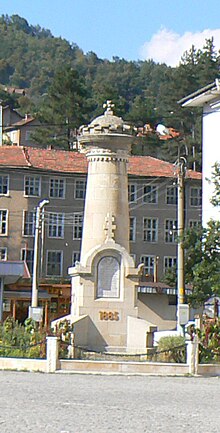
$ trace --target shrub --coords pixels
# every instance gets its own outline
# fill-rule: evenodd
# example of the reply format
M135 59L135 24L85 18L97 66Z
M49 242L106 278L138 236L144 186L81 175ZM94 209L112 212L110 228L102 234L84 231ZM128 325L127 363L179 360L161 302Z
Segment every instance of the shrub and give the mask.
M185 337L184 337L180 335L178 336L169 336L161 337L158 343L158 347L157 352L159 352L158 360L165 362L172 362L181 363L185 362L186 354L185 341Z

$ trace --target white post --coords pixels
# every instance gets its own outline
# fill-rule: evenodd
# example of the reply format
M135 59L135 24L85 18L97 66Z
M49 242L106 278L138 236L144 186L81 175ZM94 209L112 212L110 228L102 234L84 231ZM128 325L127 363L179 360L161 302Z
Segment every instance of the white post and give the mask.
M3 319L3 304L4 288L4 278L2 277L0 277L0 323Z
M1 104L2 101L0 101L0 146L4 145L3 144L3 108Z
M187 344L187 364L189 367L189 374L193 375L197 375L198 373L198 369L199 353L199 349L198 338L196 335L195 338L193 341L188 341Z
M58 366L58 338L53 336L48 336L47 339L47 349L46 353L47 359L47 371L48 373L52 373L56 371Z
M38 272L39 258L38 260L39 252L39 232L41 224L40 219L41 212L44 206L49 203L49 200L45 199L38 204L36 214L35 236L34 243L34 255L33 266L32 287L32 300L31 307L35 309L38 305L38 283L37 285Z
M185 294L184 271L184 249L183 245L184 223L184 187L185 165L185 158L179 158L178 163L178 216L177 220L178 228L177 226L178 242L178 249L177 272L177 279L178 295L177 328L179 331L182 330L182 326L180 322L180 317L179 306L185 303Z

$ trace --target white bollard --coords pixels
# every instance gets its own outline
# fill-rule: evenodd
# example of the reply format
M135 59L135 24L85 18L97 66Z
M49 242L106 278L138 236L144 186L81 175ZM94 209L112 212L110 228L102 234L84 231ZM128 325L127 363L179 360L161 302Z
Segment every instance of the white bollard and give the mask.
M187 363L189 367L189 374L193 375L197 375L198 373L198 365L199 349L198 338L195 337L193 341L188 341L187 344Z
M46 350L47 358L47 372L50 373L54 372L57 370L58 358L58 338L56 337L48 336L47 339L47 352Z

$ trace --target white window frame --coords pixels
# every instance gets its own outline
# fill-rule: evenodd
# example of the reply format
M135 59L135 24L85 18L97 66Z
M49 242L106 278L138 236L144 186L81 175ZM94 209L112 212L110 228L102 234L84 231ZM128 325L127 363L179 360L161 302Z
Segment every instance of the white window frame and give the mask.
M49 277L55 276L57 277L61 277L63 274L63 251L61 250L47 250L46 253L46 275ZM49 261L49 254L51 253L59 255L58 254L60 255L60 263L57 265L58 262L57 262L53 264L52 262L50 266L59 266L60 268L60 273L48 273Z
M7 247L0 247L0 261L7 261Z
M79 212L73 214L73 239L76 240L80 240L82 239L83 221L83 213Z
M189 199L190 201L190 206L193 207L201 207L202 205L202 188L200 187L190 187L190 195ZM194 192L196 193L194 196ZM192 202L196 202L196 204L194 203Z
M48 215L48 238L56 238L63 239L64 237L64 213L49 212Z
M177 266L177 257L175 256L164 256L164 274L170 269L171 269Z
M9 175L2 175L4 174L0 175L0 196L8 196L9 194ZM6 192L4 192L4 190L6 187Z
M34 256L34 249L26 248L22 248L21 251L21 260L26 262L27 265L30 273L32 276L33 272ZM27 257L29 256L29 253L31 257Z
M23 210L23 219L22 232L22 236L29 237L33 237L35 233L35 226L36 212L34 211L29 211Z
M51 177L49 181L49 196L50 198L61 199L65 199L66 184L66 180L62 178L54 177L53 178Z
M137 184L135 183L128 183L128 197L129 203L132 203L137 201Z
M24 177L24 196L27 197L40 197L41 193L41 177L37 176L31 176L27 175L25 176ZM29 185L26 186L27 181L29 181ZM33 193L31 193L31 189L33 189ZM32 185L30 185L30 180L32 183ZM29 189L29 191L26 191L26 189Z
M178 197L178 193L177 186L172 185L170 185L166 187L166 204L169 205L177 205Z
M75 266L75 262L79 262L80 260L80 251L73 251L72 254L72 262L73 266Z
M158 218L152 217L144 217L143 220L143 240L149 242L154 243L158 242Z
M144 264L143 271L145 276L146 275L154 275L154 265L156 258L154 255L141 255L140 260L140 262Z
M158 202L158 186L154 184L155 185L146 184L144 185L143 186L143 201L144 203L153 204L157 204ZM149 189L149 191L146 190Z
M6 209L0 209L0 236L7 236L8 234L8 210Z
M177 235L177 220L175 219L166 219L164 223L164 235L165 243L176 243Z
M86 180L84 179L77 179L76 181L75 179L74 190L74 198L76 199L83 200L85 199L86 189Z
M131 242L135 242L136 238L136 218L135 216L131 216L130 218L129 235L129 241Z

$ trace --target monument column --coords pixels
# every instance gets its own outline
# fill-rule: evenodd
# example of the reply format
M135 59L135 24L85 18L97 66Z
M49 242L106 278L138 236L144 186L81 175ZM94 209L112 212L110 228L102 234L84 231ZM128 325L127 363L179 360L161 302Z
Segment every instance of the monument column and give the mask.
M82 245L81 250L81 263L86 255L90 251L95 247L102 244L108 239L112 238L115 242L123 247L129 252L129 219L128 196L127 166L129 154L133 137L125 132L131 127L124 124L122 119L113 115L112 105L109 100L106 105L107 108L103 116L98 117L91 124L86 127L82 127L78 138L80 151L86 154L88 161L88 172L84 216Z

